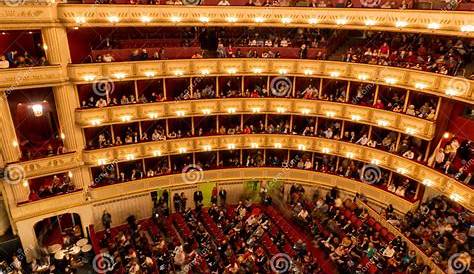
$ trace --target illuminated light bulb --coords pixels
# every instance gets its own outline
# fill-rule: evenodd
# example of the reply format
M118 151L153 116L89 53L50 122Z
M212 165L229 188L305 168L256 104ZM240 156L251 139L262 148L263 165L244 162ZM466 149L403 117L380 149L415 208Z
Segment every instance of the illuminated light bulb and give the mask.
M106 159L98 159L97 161L98 165L105 165L107 161Z
M431 186L433 185L433 181L429 179L424 179L422 182L423 185L427 186Z
M28 180L23 180L23 184L22 182L23 187L28 187L29 185Z
M313 73L314 72L310 69L305 69L304 72L305 75L312 75Z
M173 22L176 23L181 22L181 17L177 16L173 16L169 19Z
M43 114L43 106L40 104L35 104L31 106L33 113L35 117L41 117Z
M202 17L200 17L199 21L203 23L208 23L209 22L209 18L204 16Z
M286 69L279 69L279 74L283 75L288 73L288 70Z
M154 112L150 112L147 114L149 118L154 119L158 118L159 114L158 116L158 113Z
M385 120L381 120L383 119L379 120L378 119L377 123L379 126L383 126L385 127L389 125L389 122Z
M351 120L358 121L362 120L361 119L361 116L359 115L351 115Z
M308 18L308 23L311 24L317 24L318 23L318 19L316 18L310 18L309 20Z
M262 17L257 17L253 20L255 20L255 22L260 23L264 22L266 20Z
M310 112L310 110L306 108L302 108L304 109L301 109L301 113L305 115L308 115Z
M398 168L397 169L397 173L404 174L408 173L407 172L407 169L400 167Z
M46 44L42 44L44 45L42 46L45 51L49 50L48 49L48 46Z
M354 153L350 152L347 152L346 155L346 157L352 159L354 157Z
M202 113L207 115L211 114L211 109L205 108L207 109L202 109Z
M280 143L276 143L275 142L274 147L279 149L282 148L282 144Z
M186 115L184 114L187 113L183 110L178 110L177 112L176 110L176 115L181 117Z
M276 110L278 113L285 113L286 112L286 108L282 107L277 107Z
M156 74L156 72L154 71L145 71L145 76L150 77L154 77Z
M421 89L423 89L427 88L428 85L424 83L420 82L416 82L418 83L415 83L415 88L423 90Z
M133 154L127 154L126 157L127 160L134 160L135 159L135 155Z
M369 78L367 74L359 74L357 78L360 80L364 81L368 79Z
M228 108L227 111L229 113L235 113L236 112L236 108Z
M453 193L448 197L452 200L456 202L458 202L462 201L462 196L456 193Z
M256 75L257 74L262 73L262 68L254 68L253 71Z
M208 69L205 69L201 70L201 72L202 75L206 75L210 74L210 71Z
M331 149L327 148L323 148L322 151L323 153L327 154L331 152Z
M409 128L406 128L405 132L410 135L413 135L417 133L417 130L413 128L407 127Z
M141 20L143 23L148 23L152 21L152 19L148 16L143 16L142 15Z
M183 71L181 70L177 70L173 73L177 76L182 76L183 75Z
M83 78L85 81L94 81L92 80L96 79L96 76L95 75L87 74L89 75L84 75Z
M395 78L388 77L383 80L388 84L395 84L399 81Z
M71 178L73 177L73 173L70 171L68 171L68 177Z
M65 140L65 136L66 137L64 133L61 132L60 137L62 140Z
M252 112L254 113L258 113L262 110L258 107L254 107L253 109L252 107Z
M259 144L257 143L251 143L251 148L258 148L259 146Z
M211 151L212 149L211 145L204 145L203 148L204 151Z
M445 91L446 95L451 96L456 96L458 95L458 91L456 89L452 88L447 88Z
M128 75L122 72L120 72L118 73L113 74L114 77L118 79L122 79L126 77Z
M230 68L227 70L229 74L235 74L237 71L237 69L235 68Z
M465 25L461 26L460 30L463 32L474 32L474 25Z
M121 115L121 119L124 123L125 122L131 121L131 117L132 119L131 115L123 115L122 117Z
M118 23L120 20L121 19L117 16L109 16L108 18L109 22L114 23Z
M292 19L287 17L283 18L281 20L283 24L288 24L292 22Z
M380 160L376 159L372 159L371 162L371 164L378 165L380 164Z
M160 150L154 150L153 153L154 156L161 156L162 154Z
M336 19L336 24L339 25L343 25L347 24L348 20L345 18L340 18Z
M376 25L377 22L374 20L369 19L365 21L365 25L368 26L372 26Z
M81 16L79 16L75 18L75 22L80 25L81 24L87 23L86 22L86 18Z
M228 144L227 143L227 148L232 150L233 149L237 148L236 147L236 145L232 143Z
M183 147L182 147L178 149L179 153L182 153L180 154L185 153L187 152L187 148Z
M91 119L90 122L91 125L96 126L101 124L102 122L102 120L100 119Z
M449 132L445 132L443 135L443 138L447 139L450 138L451 134Z
M307 147L303 144L299 144L298 147L299 150L305 150L306 148Z
M327 111L326 114L327 117L333 117L337 114L333 111Z
M333 77L339 77L341 73L338 71L332 71L331 73L330 71L330 76Z
M226 21L230 23L234 23L238 21L238 18L231 16L229 17L228 18L227 16Z
M15 148L19 146L19 145L18 141L14 140L12 143L13 147L15 147Z
M428 29L431 29L436 30L440 28L440 24L438 23L432 23L428 24Z
M407 26L408 24L408 22L404 21L397 21L395 24L396 27L398 28L402 28Z

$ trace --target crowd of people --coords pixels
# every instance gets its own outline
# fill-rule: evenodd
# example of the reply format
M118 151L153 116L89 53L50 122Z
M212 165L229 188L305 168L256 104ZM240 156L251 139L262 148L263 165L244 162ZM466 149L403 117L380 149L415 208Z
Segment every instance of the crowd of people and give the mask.
M472 185L473 159L473 149L474 149L472 141L467 139L461 140L454 136L441 142L440 146L436 148L431 159L431 163L435 169L437 169L468 185Z
M62 175L53 175L51 180L45 180L39 184L39 186L34 187L30 186L29 201L35 201L41 199L63 194L69 193L75 191L76 189L71 179L66 173Z
M392 234L387 232L386 228L377 227L365 208L361 208L349 200L343 201L335 187L324 196L320 196L316 191L310 199L305 193L305 189L300 186L293 185L290 190L289 202L292 208L293 219L315 238L317 242L342 273L376 273L380 272L397 273L430 273L430 269L419 260L414 250L409 250L406 242L400 237L396 237ZM389 206L387 211L393 213L393 208Z
M21 53L17 50L12 50L0 55L0 68L6 69L7 68L20 68L25 67L42 66L46 66L50 63L47 61L45 53L40 44L38 47L40 53L34 56L25 50Z
M459 39L433 37L416 34L410 34L402 33L392 34L381 32L368 32L359 46L350 47L344 55L342 61L349 62L400 67L426 71L449 75L465 75L463 68L472 61L474 50L474 41Z

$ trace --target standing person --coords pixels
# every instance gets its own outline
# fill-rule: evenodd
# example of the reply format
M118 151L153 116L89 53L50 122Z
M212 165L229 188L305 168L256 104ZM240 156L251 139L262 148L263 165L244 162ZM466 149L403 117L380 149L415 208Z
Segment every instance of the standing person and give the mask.
M176 213L181 212L181 202L182 204L181 198L178 193L175 193L173 196L173 200L175 211Z
M102 217L102 221L103 225L107 231L107 229L110 229L112 219L111 221L111 214L106 210L104 210Z
M198 190L194 192L194 199L195 207L197 208L199 204L202 204L203 199L203 195L202 191Z
M181 212L183 212L183 214L186 210L187 206L186 207L187 202L187 198L185 196L184 192L181 192L180 198L181 200Z
M219 196L221 204L221 206L224 206L226 203L226 198L227 194L226 190L222 188L219 192Z

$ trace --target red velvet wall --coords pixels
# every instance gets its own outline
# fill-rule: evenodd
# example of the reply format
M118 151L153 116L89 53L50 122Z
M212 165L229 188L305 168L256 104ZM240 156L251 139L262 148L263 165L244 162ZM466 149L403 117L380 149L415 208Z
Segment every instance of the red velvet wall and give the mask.
M40 34L39 31L31 31L34 33L29 35L28 31L5 31L0 33L0 51L4 54L8 52L13 50L17 50L19 54L23 54L25 50L34 55L36 47L33 37L39 37Z
M474 140L474 120L464 117L463 113L467 105L459 102L457 102L454 106L450 116L448 131L452 133L457 136L461 140L467 139Z

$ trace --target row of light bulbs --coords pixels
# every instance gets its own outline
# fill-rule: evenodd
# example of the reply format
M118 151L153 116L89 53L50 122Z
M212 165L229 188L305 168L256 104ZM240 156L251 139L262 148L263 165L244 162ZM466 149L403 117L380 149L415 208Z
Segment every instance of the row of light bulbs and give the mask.
M411 84L415 89L422 90L426 90L430 86L427 83L418 81ZM445 88L445 94L449 96L456 96L460 95L458 89L451 87ZM396 85L399 81L399 79L392 77L386 77L382 80L387 84L392 85ZM123 72L117 72L112 74L112 77L118 80L125 79L128 75ZM85 81L91 82L97 79L97 75L87 74L81 77ZM357 75L357 79L362 81L366 81L370 80L369 74L361 73ZM143 73L145 77L151 78L156 76L157 72L153 70L148 70ZM335 78L341 76L341 71L331 71L328 76ZM263 68L256 67L251 70L254 74L260 74L263 72ZM200 74L205 76L210 74L210 69L200 69ZM181 70L176 70L172 73L176 76L183 76L185 71ZM282 75L288 74L288 69L281 68L276 71ZM232 67L227 69L228 74L236 74L238 70ZM313 70L309 69L304 69L304 75L313 75Z
M378 126L383 127L390 127L390 122L384 119L380 119L376 121ZM410 127L406 127L405 132L410 135L414 135L418 133L418 129ZM103 120L98 118L90 119L90 124L93 126L97 126L101 124ZM132 115L122 115L119 119L123 122L129 122L133 119ZM157 119L159 116L159 114L155 112L148 112L147 115L150 119ZM337 112L333 111L325 112L326 117L331 118L336 117ZM362 116L355 114L351 115L351 120L356 121L362 121ZM181 117L186 116L186 110L176 110L176 116ZM237 112L237 108L233 107L226 108L226 113L233 114ZM206 115L210 115L212 112L212 110L208 108L201 109L202 114ZM306 115L310 114L311 110L306 108L300 109L301 114ZM277 107L276 110L277 113L286 113L287 109L283 107ZM261 113L261 108L259 107L251 107L252 113Z
M440 23L432 22L426 25L426 29L437 30L442 27ZM335 19L335 24L339 26L345 25L349 23L348 19L344 17ZM409 22L403 20L399 20L395 22L395 27L400 28L404 28L408 26ZM460 31L465 32L474 32L474 25L464 25L460 27ZM371 19L364 20L364 25L369 27L378 25L378 21ZM79 25L87 23L87 19L83 16L79 16L75 18L75 23ZM118 16L109 16L107 18L109 22L115 24L120 22L121 18ZM142 16L139 20L143 23L151 23L153 20L153 18L146 16ZM172 16L168 19L174 23L180 23L183 19L179 16ZM234 23L238 22L238 18L234 16L226 17L225 21L229 23ZM285 24L289 24L293 22L293 18L288 17L281 18L281 23ZM253 19L255 23L264 23L266 20L266 18L258 16ZM212 20L206 16L202 16L199 18L199 22L204 23L208 23ZM319 23L319 19L315 18L309 18L307 21L309 24L314 25Z

